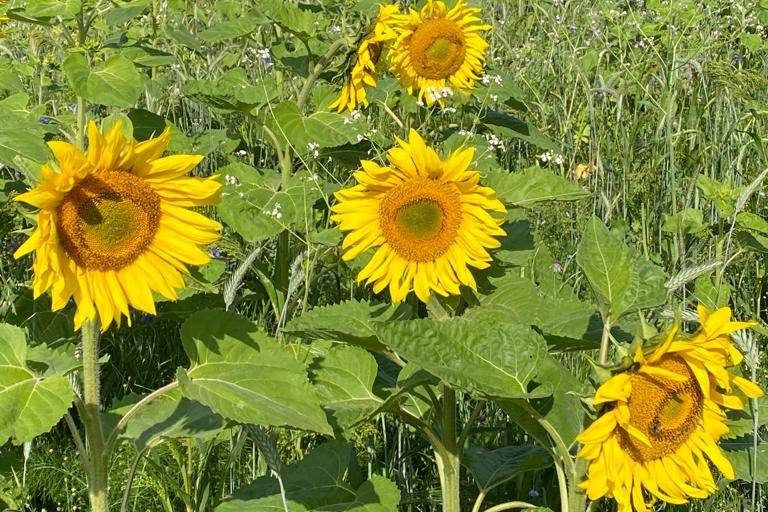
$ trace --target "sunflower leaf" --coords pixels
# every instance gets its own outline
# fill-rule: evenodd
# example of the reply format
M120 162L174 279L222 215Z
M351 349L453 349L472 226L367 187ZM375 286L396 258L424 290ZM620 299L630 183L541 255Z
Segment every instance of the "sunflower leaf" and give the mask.
M529 388L543 359L547 358L546 343L543 337L527 326L504 321L493 323L455 318L447 321L428 319L389 322L375 325L375 330L381 342L393 349L407 359L455 387L465 390L475 395L490 398L531 398L548 396L551 392L551 386L544 384L534 389Z
M398 509L400 494L395 484L386 478L376 475L359 485L355 483L360 481L352 447L342 441L331 441L316 448L300 461L284 467L281 472L287 507L292 512L299 512L343 510L349 512L389 512ZM280 484L275 478L264 476L241 488L216 508L216 512L266 512L286 510L281 494Z
M600 219L593 217L586 225L577 250L576 261L586 276L599 301L610 315L611 320L618 320L622 315L646 308L657 306L663 303L666 298L665 284L667 277L662 269L644 258L635 250L627 246L618 237L611 233Z
M257 325L238 315L219 311L207 310L193 315L182 326L182 342L191 363L189 370L179 369L177 374L183 394L211 408L214 412L238 422L272 426L289 426L329 434L333 432L327 421L315 389L309 383L305 369L288 350L259 329Z
M0 324L0 446L11 438L15 444L22 444L50 430L64 415L72 403L74 393L68 379L62 375L54 374L47 376L39 376L27 366L27 343L23 329L6 324Z

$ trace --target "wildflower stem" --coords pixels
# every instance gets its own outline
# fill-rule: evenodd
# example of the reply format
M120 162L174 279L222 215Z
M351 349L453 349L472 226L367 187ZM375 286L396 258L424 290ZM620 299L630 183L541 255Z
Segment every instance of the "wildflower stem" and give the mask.
M84 462L88 474L89 498L92 512L107 512L108 489L107 456L105 452L101 418L99 350L99 343L100 337L99 324L97 320L86 320L82 326L82 372L84 415L82 419L86 435L88 460Z

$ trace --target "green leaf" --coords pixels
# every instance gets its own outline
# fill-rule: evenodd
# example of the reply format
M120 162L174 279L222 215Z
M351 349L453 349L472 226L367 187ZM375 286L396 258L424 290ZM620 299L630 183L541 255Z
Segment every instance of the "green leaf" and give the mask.
M205 439L216 435L224 426L223 418L201 403L183 397L180 390L174 390L160 396L148 405L139 410L128 423L121 437L132 441L139 452L170 438L192 438Z
M316 448L300 461L285 467L282 473L282 477L288 508L292 512L346 511L351 512L390 512L397 510L400 499L399 491L394 483L381 476L374 476L356 488L351 482L359 481L352 446L339 441L331 441ZM275 512L285 510L280 492L279 484L275 478L266 476L257 479L252 483L237 490L232 497L227 499L216 508L216 512Z
M284 346L280 345L259 329L257 325L238 315L210 310L193 315L183 324L181 332L184 348L192 364L189 370L179 369L178 378L184 395L209 407L222 416L243 423L277 426L290 426L330 434L332 433L315 391L308 382L305 369Z
M44 141L45 132L44 128L29 116L17 113L5 106L0 108L0 117L3 121L0 125L0 163L16 169L15 161L16 157L22 157L38 163L43 163L50 159L51 155Z
M23 329L6 324L0 324L0 447L11 437L15 444L22 444L50 430L64 415L72 403L74 393L68 380L63 375L39 376L27 367L27 347Z
M544 333L548 343L556 350L573 350L594 349L598 347L602 329L602 322L593 305L582 302L575 297L564 294L558 297L552 296L537 287L531 280L508 273L502 278L493 282L495 289L490 294L480 297L480 306L468 310L465 314L465 318L492 322L504 320L527 325L535 326Z
M480 112L480 122L494 133L500 137L509 138L517 138L534 145L542 149L559 152L561 147L533 126L526 122L503 112L494 110L484 110Z
M303 233L311 222L312 208L314 204L321 196L319 182L313 179L306 170L295 173L289 181L286 188L281 187L281 180L279 175L271 170L261 171L242 163L233 163L217 171L227 177L227 182L218 211L225 223L248 241L253 243L271 238L286 229L292 229Z
M373 393L373 387L378 368L374 357L365 350L352 346L338 346L332 348L313 364L313 381L323 406L330 411L334 423L345 430L365 419L382 405L383 400Z
M752 433L755 428L755 423L753 415L753 400L746 400L747 408L745 411L734 410L729 412L729 416L727 424L729 432L723 437L727 439L738 438ZM768 396L764 395L757 400L758 404L757 425L758 429L764 425L768 424Z
M11 60L4 57L0 57L0 90L6 90L14 92L23 90L24 86L19 77L18 73L14 68Z
M81 0L36 0L33 2L28 2L25 8L24 13L28 16L36 18L41 18L61 16L65 19L71 18L79 12L81 7Z
M736 220L740 227L765 234L768 234L768 222L762 217L753 213L746 212L742 212L737 215Z
M87 99L93 102L108 106L123 107L129 107L137 103L143 89L143 75L138 72L132 62L123 55L114 55L98 65L89 73L87 80Z
M319 340L324 339L348 343L380 352L384 347L376 338L375 326L381 323L410 317L410 309L406 306L395 307L387 304L376 304L351 300L332 305L316 307L289 321L282 331L311 340Z
M503 409L509 414L510 420L516 423L542 445L555 447L548 433L531 415L527 407L532 407L552 425L566 446L571 447L575 442L577 436L583 428L584 412L580 397L583 393L583 385L563 364L551 357L546 357L539 365L534 381L542 386L548 386L552 391L551 396L531 400L526 404L521 400L509 400L501 403Z
M488 450L474 445L467 448L464 452L462 463L471 472L476 483L481 491L485 492L525 472L545 469L552 464L551 457L544 448L537 446L508 446L492 450Z
M546 356L546 341L529 327L509 322L490 323L456 318L447 321L428 319L389 322L376 325L375 330L380 340L407 359L450 384L478 396L493 398L527 398L537 396L545 396L552 391L546 386L542 386L532 392L527 388L536 374L538 365Z
M704 305L711 310L715 310L728 305L730 303L731 291L730 285L725 281L720 284L720 289L718 294L718 288L713 281L713 278L707 275L703 275L698 277L695 281L694 288L694 296L698 302Z
M600 219L593 217L586 225L577 250L576 261L585 274L593 290L601 303L607 307L612 320L616 320L624 314L646 308L657 306L666 300L666 290L664 286L666 277L662 269L645 259L635 250L626 246L620 239L610 232Z
M138 141L143 141L160 135L164 130L166 126L165 118L143 109L133 109L128 112L127 116L130 120L133 126L133 137Z
M756 452L754 449L752 436L744 436L735 440L723 441L721 445L727 458L731 461L734 469L736 479L750 482L754 479L759 484L768 483L768 443L758 441Z
M276 106L272 111L273 117L268 119L267 123L272 131L282 143L291 145L300 155L311 151L310 144L318 144L320 148L340 146L346 144L355 144L359 142L359 137L365 132L365 123L363 119L353 120L348 116L332 112L316 112L308 116L303 116L294 101L286 101Z
M44 344L40 344L29 348L27 356L27 362L36 363L44 366L42 373L47 376L55 374L65 375L81 367L81 364L75 355L75 346L71 343L65 343L55 346L51 346Z
M254 31L257 27L256 22L246 17L244 18L217 23L206 30L198 34L198 38L210 43L215 43L231 39L242 37L247 35Z
M701 232L705 227L703 219L703 214L700 210L692 208L687 208L673 215L664 214L664 222L661 228L662 231L670 233L676 233L680 232L690 234Z
M323 19L318 15L308 10L304 10L291 3L287 3L281 0L262 0L257 4L263 14L273 20L286 30L295 34L301 39L306 40L315 35Z
M150 4L150 0L133 0L128 3L120 4L120 7L114 7L107 11L105 19L107 25L112 26L121 25L142 14Z
M62 68L72 90L76 94L84 97L88 96L87 82L90 71L86 55L80 52L71 52L64 60L62 64Z
M501 170L491 172L483 181L483 185L493 188L496 192L498 197L507 205L529 208L536 206L541 203L552 201L572 201L579 200L589 197L589 192L585 191L576 183L565 179L537 166L526 168L522 173L511 173Z
M236 111L253 114L255 110L275 100L279 94L279 87L274 78L264 77L254 81L247 75L243 69L236 68L226 72L216 79L202 80L188 80L185 85L185 93L190 96L207 104L216 109L227 111Z

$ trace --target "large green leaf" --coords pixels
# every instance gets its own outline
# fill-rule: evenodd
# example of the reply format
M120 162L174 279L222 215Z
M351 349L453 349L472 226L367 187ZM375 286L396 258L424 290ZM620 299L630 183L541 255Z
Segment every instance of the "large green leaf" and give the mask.
M602 323L594 307L564 293L556 297L544 292L530 280L513 274L508 274L492 283L497 287L490 294L480 297L480 306L469 310L463 315L467 318L494 322L500 320L535 326L542 331L551 347L557 350L572 350L593 349L598 347L602 329Z
M17 327L6 324L0 324L0 446L11 438L15 444L20 444L31 440L35 437L48 431L61 419L71 405L74 395L71 385L64 376L56 374L45 376L38 375L28 368L26 361L27 355L27 346L24 331Z
M666 290L664 286L666 275L662 269L644 258L635 250L627 246L609 230L599 218L593 217L586 225L577 250L576 261L585 274L592 288L599 300L606 308L614 321L624 314L662 304L666 299Z
M558 433L565 445L570 447L574 444L577 436L583 428L584 412L580 397L583 385L577 378L558 361L551 357L547 357L539 363L535 382L543 386L545 385L553 391L550 396L529 400L526 404L521 400L509 400L501 403L503 409L509 414L510 420L516 423L540 443L549 446L553 446L550 435L530 413L529 407L537 411Z
M88 100L107 106L130 107L137 102L143 90L143 77L136 69L132 61L119 54L111 57L91 70L88 76L87 82Z
M218 209L223 221L249 242L258 242L272 237L286 229L294 229L303 233L311 221L312 207L321 196L319 185L305 170L292 175L287 187L282 188L280 176L272 171L260 171L243 163L235 163L219 169L220 174L225 175L227 181L222 200Z
M219 22L202 32L198 34L198 38L210 43L215 43L248 35L257 28L257 24L252 20L247 17L228 21Z
M410 309L406 306L395 307L387 304L374 304L363 301L351 300L327 306L316 307L291 320L284 328L283 332L299 336L306 339L324 339L349 343L374 350L380 350L384 348L378 340L374 329L376 324L410 317Z
M505 204L528 208L532 207L544 202L553 201L571 201L583 199L589 197L590 193L582 188L576 183L565 179L537 166L526 168L522 173L510 173L504 170L497 170L489 173L482 183L494 189L499 197Z
M768 443L762 442L758 442L756 452L754 449L752 436L744 436L740 438L723 442L721 445L727 457L732 463L735 473L736 479L743 480L750 482L754 479L761 484L768 483Z
M317 14L309 10L305 10L291 3L288 3L281 0L262 0L256 4L262 13L274 21L286 30L295 34L304 40L316 34L324 19Z
M72 52L64 61L62 67L74 92L92 102L108 106L129 107L136 104L143 90L143 75L139 73L131 60L120 54L115 54L98 64L94 68L90 68L85 55L78 52Z
M551 457L543 447L529 445L527 446L507 446L493 450L489 450L476 446L470 446L464 452L462 464L468 468L480 490L485 492L511 479L524 472L545 469L552 464Z
M305 369L286 348L261 331L257 325L240 316L220 311L204 311L190 317L182 326L182 337L184 348L192 364L189 370L179 369L178 378L184 395L209 407L222 416L243 423L278 426L288 426L326 433L332 433L315 391L308 381Z
M355 470L353 450L351 446L339 441L332 441L318 447L300 461L283 468L282 477L288 508L291 512L345 511L350 512L391 512L397 510L400 498L399 492L395 484L383 477L376 476L356 487L351 483L359 480L358 474L351 472ZM232 497L226 500L216 508L216 512L275 512L285 510L278 481L271 477L260 477L252 483L237 490Z
M214 79L200 79L187 81L185 85L185 94L206 103L212 107L221 110L251 113L274 100L279 94L278 85L274 78L264 77L257 80L251 79L243 69L236 68L226 72Z
M23 115L13 110L8 106L0 106L0 118L2 122L0 126L0 163L13 168L15 157L22 157L40 163L47 161L51 155L44 141L45 129L28 115Z
M200 403L183 397L181 391L177 389L161 395L148 405L139 410L131 419L120 437L131 441L140 453L146 448L154 446L166 439L181 438L208 438L215 435L223 428L225 423L222 417L214 413L211 409ZM115 411L120 417L130 408L130 404Z
M311 151L310 144L317 144L319 148L332 147L358 143L365 130L365 121L361 118L357 120L353 120L348 116L332 112L322 111L306 116L302 115L294 101L288 101L278 104L271 112L272 116L268 121L269 127L282 143L291 145L300 154L305 154Z
M323 407L329 410L334 423L344 430L365 419L382 405L383 400L372 392L377 373L377 366L375 358L365 350L352 346L338 346L332 348L313 364L313 380Z
M380 340L412 362L454 386L465 390L473 394L491 398L518 398L548 395L552 389L544 385L531 392L528 388L537 371L538 366L547 356L545 340L528 326L507 322L492 323L456 318L446 321L427 319L390 322L376 325L375 330Z

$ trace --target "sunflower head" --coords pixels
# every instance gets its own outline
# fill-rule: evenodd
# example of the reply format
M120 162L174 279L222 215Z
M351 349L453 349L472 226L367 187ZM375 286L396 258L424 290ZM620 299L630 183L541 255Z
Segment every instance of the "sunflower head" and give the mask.
M329 106L331 109L335 108L339 112L346 110L352 111L359 106L367 107L368 103L366 88L376 86L378 75L378 65L386 44L396 38L395 28L400 17L398 4L389 5L381 4L377 20L374 25L360 40L354 53L346 79L339 96L336 101Z
M200 247L218 240L221 228L219 224L187 208L218 203L221 186L216 177L196 178L185 176L204 158L199 155L175 155L162 157L171 139L168 128L158 137L142 142L125 139L119 121L104 135L92 121L88 128L88 149L85 154L69 143L57 141L48 144L57 161L55 165L43 165L39 186L14 198L39 208L37 225L30 237L15 253L16 258L35 252L33 289L35 297L51 289L53 310L62 309L72 297L77 305L75 324L78 329L85 319L99 318L103 329L126 316L130 323L129 306L154 315L153 291L169 299L177 299L176 289L184 287L182 275L187 272L187 265L202 265L209 261L209 257Z
M487 268L491 259L487 249L501 245L495 237L506 234L500 227L504 219L493 213L504 213L505 209L493 190L479 185L479 174L470 168L475 148L464 148L455 151L443 161L433 149L427 146L416 131L410 130L409 142L398 140L399 146L388 151L389 165L382 166L370 161L363 161L361 170L355 173L357 185L336 193L337 203L332 207L334 221L339 222L341 230L349 232L343 242L345 260L354 259L370 248L376 248L375 254L358 275L358 281L367 281L377 293L388 287L393 302L401 302L413 287L419 299L426 302L433 291L443 295L458 294L461 283L474 288L476 283L468 267Z
M398 36L390 53L392 66L400 81L411 94L415 89L419 99L429 104L440 101L444 91L470 92L485 69L485 54L488 44L479 32L490 29L476 16L480 9L467 7L459 0L450 10L442 0L429 0L420 11L412 10L404 17L398 28Z
M757 385L729 371L728 367L741 363L742 357L728 336L732 332L753 325L745 322L732 322L730 308L723 308L713 313L699 306L701 328L691 337L679 337L675 328L648 357L638 348L632 370L614 376L598 389L593 404L603 406L604 413L577 438L583 446L578 456L589 460L588 478L582 485L591 501L607 495L617 501L620 512L647 511L645 490L654 498L676 504L684 503L690 498L706 498L718 488L709 469L708 458L727 478L734 479L733 468L716 443L728 430L724 408L743 409L743 400L735 392L736 388L745 396L755 398L764 394Z

